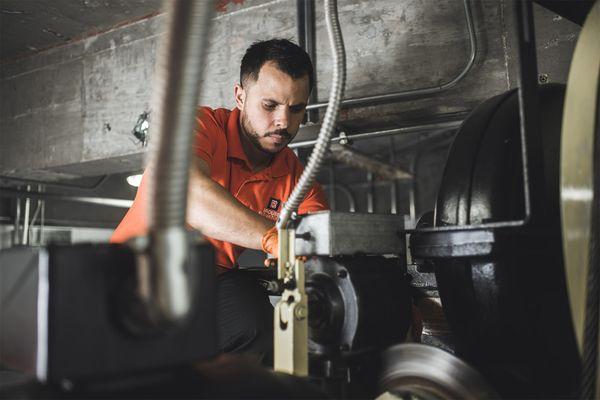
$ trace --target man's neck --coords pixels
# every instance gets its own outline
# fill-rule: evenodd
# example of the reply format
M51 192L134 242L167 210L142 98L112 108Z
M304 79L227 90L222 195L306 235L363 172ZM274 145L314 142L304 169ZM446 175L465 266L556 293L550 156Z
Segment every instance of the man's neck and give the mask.
M249 162L253 172L259 171L267 167L273 159L273 155L267 153L256 148L256 146L249 140L243 127L240 120L239 127L240 141L244 152Z

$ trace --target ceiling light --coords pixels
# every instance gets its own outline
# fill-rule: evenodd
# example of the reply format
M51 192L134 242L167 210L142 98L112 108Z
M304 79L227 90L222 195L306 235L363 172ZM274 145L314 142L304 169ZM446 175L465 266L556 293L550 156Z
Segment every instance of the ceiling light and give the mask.
M134 187L139 187L140 184L142 179L142 174L138 174L134 175L131 175L126 178L129 185L133 186Z

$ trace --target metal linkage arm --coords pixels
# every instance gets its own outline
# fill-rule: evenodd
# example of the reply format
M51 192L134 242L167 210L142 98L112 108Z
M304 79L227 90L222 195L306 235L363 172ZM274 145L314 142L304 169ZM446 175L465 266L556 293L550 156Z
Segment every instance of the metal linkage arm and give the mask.
M278 279L284 280L284 290L280 301L275 308L274 335L274 370L300 376L308 376L308 314L307 295L305 291L304 262L296 258L295 251L295 229L279 229L279 238Z

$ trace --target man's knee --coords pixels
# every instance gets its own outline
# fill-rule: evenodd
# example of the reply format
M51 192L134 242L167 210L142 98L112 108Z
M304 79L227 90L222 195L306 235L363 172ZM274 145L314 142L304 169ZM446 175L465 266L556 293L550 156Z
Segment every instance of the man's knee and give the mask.
M219 346L223 352L244 353L251 353L270 360L272 354L273 322L273 309L269 301L267 293L257 281L239 271L231 271L220 275L217 282L217 326Z

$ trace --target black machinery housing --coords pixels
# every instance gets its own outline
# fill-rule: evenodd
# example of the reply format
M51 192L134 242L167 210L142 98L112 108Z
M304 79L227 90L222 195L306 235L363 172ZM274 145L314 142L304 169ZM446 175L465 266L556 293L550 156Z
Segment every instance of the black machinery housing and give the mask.
M483 372L501 394L508 397L566 397L576 395L580 367L566 289L561 240L559 200L559 182L560 134L565 86L552 84L539 87L541 145L543 160L543 176L529 176L541 183L533 187L531 207L539 217L534 221L524 220L524 182L519 133L520 124L518 90L513 90L489 99L474 110L461 127L450 150L438 195L433 223L434 227L465 226L462 230L449 231L417 228L410 241L413 256L433 263L445 314L453 331L457 354ZM523 220L522 225L469 229L470 225Z

